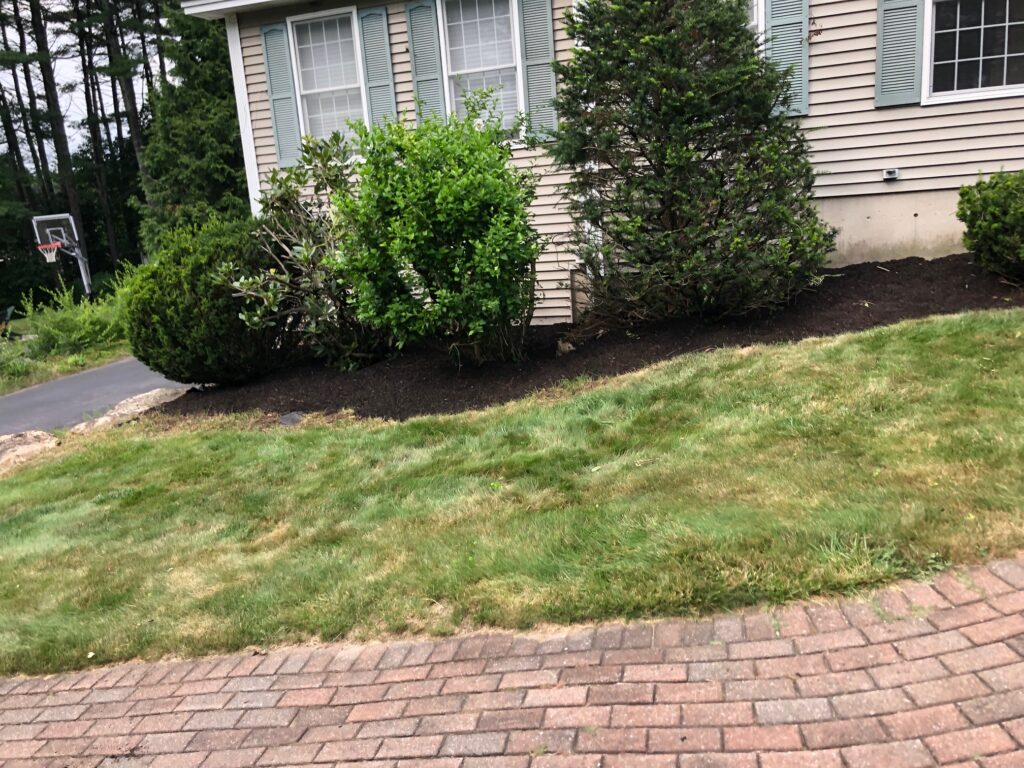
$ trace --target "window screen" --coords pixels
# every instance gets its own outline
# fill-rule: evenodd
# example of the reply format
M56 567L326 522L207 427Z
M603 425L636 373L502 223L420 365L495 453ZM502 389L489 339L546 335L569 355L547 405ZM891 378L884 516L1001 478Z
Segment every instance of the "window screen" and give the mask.
M458 114L465 115L464 97L467 92L483 88L492 88L500 106L505 124L510 125L519 107L517 81L516 56L510 0L445 0L445 10L450 84L451 92Z
M336 131L347 132L346 120L363 120L363 109L359 70L357 62L353 18L350 13L329 18L298 22L293 25L299 76L300 95L306 133L318 138L326 138Z

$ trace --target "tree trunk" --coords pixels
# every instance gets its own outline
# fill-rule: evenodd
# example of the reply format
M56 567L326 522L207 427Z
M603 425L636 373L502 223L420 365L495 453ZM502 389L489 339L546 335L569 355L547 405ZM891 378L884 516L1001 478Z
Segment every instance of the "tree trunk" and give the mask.
M128 61L125 55L116 24L113 10L110 0L100 0L104 19L104 31L109 57L113 71L117 73L115 79L120 87L129 129L129 137L132 144L140 175L140 185L145 199L150 185L148 175L146 171L143 151L142 128L134 86L134 80L130 73L124 73L124 68Z
M19 40L19 51L22 57L22 71L27 97L26 116L29 122L23 125L27 133L30 125L32 137L29 141L35 140L34 158L44 202L49 209L54 205L55 197L49 158L46 147L46 136L40 118L40 113L27 52L27 41L26 32L19 8L20 0L14 0L13 5L15 26ZM18 76L15 72L15 83Z
M29 0L32 28L36 46L38 64L41 72L54 150L57 157L58 176L69 207L69 211L75 222L79 236L79 248L83 257L87 259L84 224L77 187L75 182L70 150L60 103L59 92L53 66L43 15L41 0Z
M152 68L146 36L147 32L146 25L146 14L141 0L134 0L134 10L139 27L138 32L140 47L140 55L147 92L154 88L154 82Z
M99 120L93 99L92 89L87 79L90 75L88 30L81 5L77 3L73 5L78 31L79 57L83 75L83 87L86 109L86 126L88 131L91 154L99 199L104 223L109 255L113 265L116 266L120 258L117 241L117 234L109 197L109 188L106 170L105 157L99 126Z
M153 0L152 4L154 17L155 47L156 47L161 84L163 86L167 85L168 80L166 59L165 52L165 42L161 16L162 9L159 0Z
M39 178L39 164L34 145L29 134L30 129L24 103L22 97L17 65L13 63L10 68L15 96L14 105L9 101L5 92L3 92L5 122L3 127L12 158L18 171L16 176L20 194L27 205L32 209L36 209L35 193L31 176L28 171L21 153L21 142L18 136L14 112L16 104L22 128L35 174L35 178ZM6 15L0 27L0 37L4 51L11 51L6 24L7 20Z
M34 198L30 183L26 184L28 176L22 155L20 144L14 124L11 106L7 98L6 91L0 84L0 118L7 146L7 153L12 169L17 194L20 200L31 209L35 208Z

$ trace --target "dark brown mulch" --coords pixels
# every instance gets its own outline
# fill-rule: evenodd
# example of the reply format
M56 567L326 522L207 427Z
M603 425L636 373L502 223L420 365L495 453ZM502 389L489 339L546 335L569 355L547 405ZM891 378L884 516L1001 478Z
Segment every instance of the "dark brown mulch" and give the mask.
M905 319L966 310L1024 306L1024 292L983 271L967 253L930 261L914 258L891 262L862 264L829 271L823 285L800 296L791 306L768 318L749 318L707 325L684 321L639 330L632 339L624 333L609 334L580 346L574 353L556 357L556 340L567 328L536 328L531 338L529 359L524 363L455 368L443 353L417 351L349 373L318 367L305 367L288 370L242 387L194 390L162 409L171 414L229 413L255 409L278 415L293 412L336 412L348 408L360 416L403 419L418 415L457 412L509 401L569 378L585 375L602 376L624 373L685 352L728 346L790 341L809 337L861 330Z

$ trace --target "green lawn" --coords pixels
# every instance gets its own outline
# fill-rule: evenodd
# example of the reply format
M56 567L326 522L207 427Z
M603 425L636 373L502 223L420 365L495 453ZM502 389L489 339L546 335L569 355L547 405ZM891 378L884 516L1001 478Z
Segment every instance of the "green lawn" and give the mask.
M57 457L0 481L0 671L42 672L130 658L202 653L322 637L364 638L404 632L445 633L480 625L520 628L543 622L691 614L823 593L846 592L959 562L1010 552L1024 543L1024 310L1008 310L917 321L860 334L787 345L687 355L643 372L605 382L576 381L517 403L476 413L392 423L357 421L252 431L247 417L191 422L172 428L160 420L70 442Z

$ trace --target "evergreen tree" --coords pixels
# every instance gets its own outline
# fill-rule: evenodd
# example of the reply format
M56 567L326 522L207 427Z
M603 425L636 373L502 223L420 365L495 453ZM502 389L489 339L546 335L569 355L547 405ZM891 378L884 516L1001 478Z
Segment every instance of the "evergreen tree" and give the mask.
M748 28L748 4L743 0L587 0L568 14L567 31L578 43L569 62L555 64L561 83L555 103L562 123L550 152L571 175L566 197L577 224L575 239L590 290L592 321L628 323L682 316L717 317L778 307L813 282L833 245L834 233L821 222L811 199L814 175L805 138L796 119L789 117L787 76L761 54L756 34Z
M144 250L151 252L163 230L179 226L203 224L214 213L226 218L249 215L245 175L225 30L206 21L187 17L179 10L168 9L169 38L164 43L166 56L171 63L171 80L151 92L149 103L152 117L147 131L144 154L149 181L143 210L142 241Z

